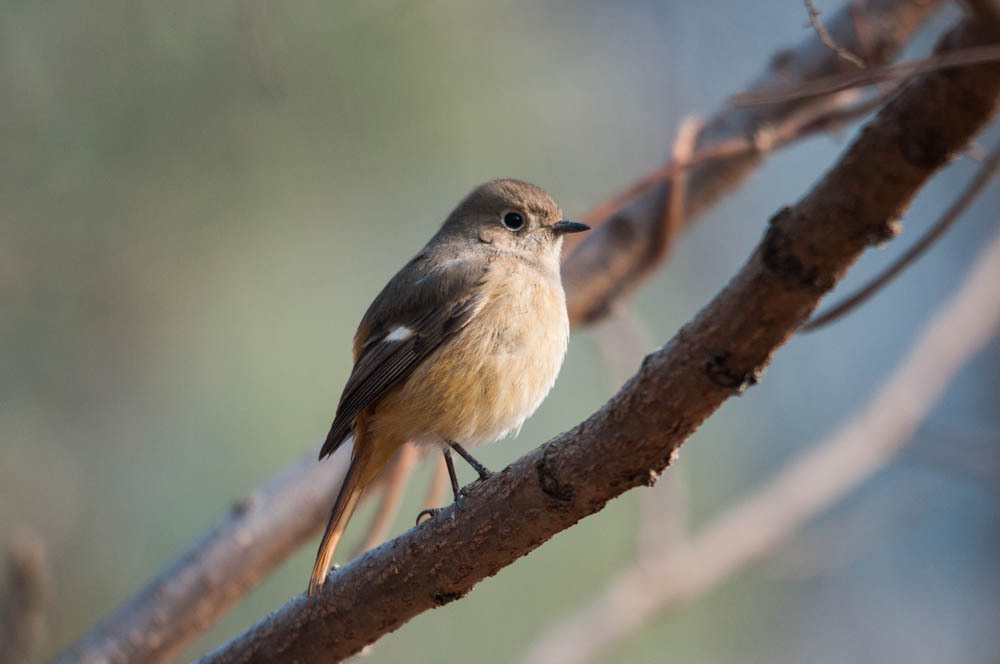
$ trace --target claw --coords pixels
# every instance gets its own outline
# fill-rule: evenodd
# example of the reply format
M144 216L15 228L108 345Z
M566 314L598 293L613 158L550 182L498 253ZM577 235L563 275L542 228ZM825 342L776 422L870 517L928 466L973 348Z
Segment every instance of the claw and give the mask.
M423 510L419 512L416 518L416 525L419 525L421 523L421 519L425 516L429 519L434 518L443 508L429 508Z

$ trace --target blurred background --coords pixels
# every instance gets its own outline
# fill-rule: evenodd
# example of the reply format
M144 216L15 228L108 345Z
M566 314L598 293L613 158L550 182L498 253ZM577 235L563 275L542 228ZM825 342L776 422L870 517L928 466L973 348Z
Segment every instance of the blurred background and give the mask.
M264 0L8 2L0 28L0 448L0 534L28 525L43 536L56 581L44 654L53 655L125 598L250 490L322 441L350 366L350 339L367 303L472 186L499 175L529 179L551 191L571 219L664 159L682 116L710 112L756 77L776 50L808 37L807 15L799 0L756 2L460 2L456 0L270 3ZM778 553L695 603L637 633L609 661L791 662L890 661L992 662L1000 650L1000 529L997 476L1000 421L1000 345L994 342L956 381L903 456ZM685 446L671 473L683 473L693 527L720 512L863 405L996 227L1000 193L993 187L928 257L850 319L783 347L761 385L728 404ZM556 618L594 596L617 568L633 558L641 490L631 492L454 603L412 621L374 646L367 661L511 661ZM843 149L852 132L806 141L780 153L682 240L668 266L640 292L634 308L658 346L699 309L742 264L771 214L800 197ZM589 330L579 330L554 391L518 437L480 451L480 459L495 470L594 411L617 389ZM315 547L311 541L189 651L192 657L229 638L304 589ZM976 168L960 159L925 189L905 221L903 238L865 256L840 292L858 285L897 255L936 217ZM430 470L418 471L392 534L408 528L420 507ZM951 7L930 23L908 52L922 54L958 11ZM370 505L353 520L343 552L362 537ZM971 466L947 462L951 450L972 455ZM841 3L819 2L830 13Z

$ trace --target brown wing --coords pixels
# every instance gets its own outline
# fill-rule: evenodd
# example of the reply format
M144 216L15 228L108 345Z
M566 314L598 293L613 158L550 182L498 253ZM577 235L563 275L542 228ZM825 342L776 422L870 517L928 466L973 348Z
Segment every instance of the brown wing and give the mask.
M449 269L437 269L422 277L412 279L421 272L418 264L427 259L422 254L394 277L371 306L358 332L367 331L350 376L342 394L334 421L320 453L321 459L335 450L348 437L358 413L379 400L387 390L410 375L416 367L436 349L456 335L479 310L482 300L482 268L472 269L465 265L455 264ZM403 338L393 339L393 333L404 327L410 333Z

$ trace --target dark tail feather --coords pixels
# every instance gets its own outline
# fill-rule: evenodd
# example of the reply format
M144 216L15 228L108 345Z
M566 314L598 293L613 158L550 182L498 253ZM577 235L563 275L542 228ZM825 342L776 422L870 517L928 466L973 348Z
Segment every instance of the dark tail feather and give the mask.
M335 551L365 487L360 481L369 456L355 454L336 500L318 550L317 556L308 586L308 595L313 596L324 583L332 563Z

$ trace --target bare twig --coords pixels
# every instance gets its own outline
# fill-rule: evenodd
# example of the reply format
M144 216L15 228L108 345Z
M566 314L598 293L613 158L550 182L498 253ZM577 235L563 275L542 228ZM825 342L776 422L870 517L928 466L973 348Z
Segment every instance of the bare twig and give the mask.
M989 45L946 54L937 55L922 59L902 62L877 68L872 68L860 73L834 75L799 84L771 90L756 90L732 96L728 102L735 107L746 107L781 103L815 97L821 97L852 89L887 81L904 79L918 73L929 72L1000 61L1000 45Z
M861 69L866 67L864 60L860 57L838 44L828 32L819 19L821 13L815 6L813 0L804 0L810 23L813 28L822 42L842 59Z
M687 194L689 163L694 153L694 147L704 123L699 117L691 115L684 118L679 126L671 154L671 163L676 164L679 168L673 177L661 223L652 237L651 248L651 255L648 261L648 268L651 272L666 258L682 229Z
M22 527L14 530L9 547L6 594L0 608L0 664L25 664L34 660L42 643L45 627L45 609L52 582L42 541L36 533Z
M988 157L974 178L939 220L935 222L913 247L908 250L887 269L860 289L826 311L818 315L803 326L801 331L806 332L818 329L838 319L859 306L880 290L917 259L958 220L1000 169L1000 147L997 147Z
M785 467L777 476L698 532L687 543L656 560L637 565L618 575L597 600L559 623L532 646L523 661L527 664L576 664L600 659L612 646L664 612L686 604L762 558L792 536L806 522L829 507L890 462L907 441L958 372L992 338L1000 324L1000 234L983 253L956 294L939 309L897 369L864 410L833 435Z
M686 536L687 504L682 474L676 471L640 494L640 522L636 544L637 554L641 559L656 551L678 544ZM684 118L679 126L671 154L671 163L678 165L679 169L672 179L662 221L652 238L650 254L646 270L652 273L665 260L683 228L688 182L688 165L693 156L695 143L705 122L693 115ZM637 343L642 337L651 338L632 311L631 317L623 319L623 326L631 323L632 338L620 334L618 342L625 341L632 355L632 361L628 362L631 373L638 367L644 353L651 345ZM619 315L626 311L626 307L619 307ZM611 352L606 351L604 356L609 357ZM605 336L608 344L613 343Z
M854 102L856 95L850 94L836 100L836 105L821 112L808 108L790 114L779 124L763 124L750 135L731 136L713 141L694 150L682 164L674 159L647 172L616 193L594 206L583 218L583 222L593 227L600 226L625 206L662 185L699 166L711 167L715 164L755 156L761 156L785 145L821 132L836 130L871 113L888 99L888 95L880 95ZM582 241L582 237L570 236L566 240L564 253L568 255Z
M637 374L606 405L580 425L528 453L503 470L466 488L461 507L447 507L433 518L338 570L316 598L299 595L251 630L200 660L205 664L337 660L345 658L424 611L461 598L480 580L497 572L632 487L652 483L695 429L728 399L757 381L774 351L794 334L822 298L866 248L892 235L894 221L929 177L955 154L994 115L1000 102L1000 65L986 65L924 75L915 80L870 123L831 170L799 203L778 213L749 261L715 298L666 345L646 358ZM794 489L793 511L810 513L841 489L845 476L821 476L821 481L806 486L776 487L773 492L783 498ZM951 49L977 45L987 38L978 24L966 22L948 33L940 48ZM923 382L931 395L945 372L908 374L902 382ZM899 147L934 132L934 142L922 142L919 158ZM851 451L882 460L885 446L869 445ZM707 546L703 555L724 558L732 554L723 546ZM773 527L742 535L766 544ZM834 466L837 459L825 455L812 463Z
M258 491L257 509L230 514L97 626L72 645L59 661L158 662L169 658L209 626L274 566L323 525L344 470L335 467L346 458L317 464L310 453ZM667 186L661 180L622 211L610 210L615 216L564 262L565 280L574 325L598 318L620 295L634 289L649 271L644 264L653 230L661 221ZM789 115L803 126L824 127L827 119L850 107L850 97L840 97L751 111L723 108L708 122L699 139L706 146L720 146L730 139L744 142L728 159L715 159L690 169L685 224L733 189L761 163L762 155L754 149L755 137L767 135L769 127L786 127ZM871 29L866 37L874 64L889 61L942 2L938 0L864 0L862 10ZM756 85L771 88L776 80L808 80L836 70L840 62L814 37L792 50L783 52ZM854 49L856 12L839 12L828 24L838 42ZM129 634L151 634L151 638L130 639Z

